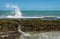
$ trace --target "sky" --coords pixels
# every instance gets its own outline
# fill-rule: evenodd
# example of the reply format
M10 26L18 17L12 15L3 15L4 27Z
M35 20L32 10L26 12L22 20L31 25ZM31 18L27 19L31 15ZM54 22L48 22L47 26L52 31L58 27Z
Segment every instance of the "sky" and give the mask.
M4 6L8 3L11 5L16 5L21 9L19 10L26 11L60 11L60 0L0 0L0 10L12 10L14 9L7 8Z

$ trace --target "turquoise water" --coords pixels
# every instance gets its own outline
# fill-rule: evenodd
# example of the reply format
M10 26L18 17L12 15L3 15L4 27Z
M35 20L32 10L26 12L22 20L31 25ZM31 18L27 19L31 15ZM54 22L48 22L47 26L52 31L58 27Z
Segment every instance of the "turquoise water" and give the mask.
M60 11L23 11L22 14L23 12L23 16L60 16Z
M13 13L10 12L12 11L0 11L0 16L5 16L12 15L16 15Z
M60 16L60 11L21 11L23 17L24 16ZM11 15L15 15L15 13L11 13L11 11L0 11L0 16L4 16Z

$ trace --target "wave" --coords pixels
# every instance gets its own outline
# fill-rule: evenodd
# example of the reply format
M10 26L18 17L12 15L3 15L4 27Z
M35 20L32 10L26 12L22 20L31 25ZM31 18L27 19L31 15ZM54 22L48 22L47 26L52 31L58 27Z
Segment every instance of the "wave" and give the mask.
M0 16L0 18L60 18L60 16L35 16L37 17L33 16L35 17L31 16L33 17L25 16L20 16L22 17L18 16L17 17L15 16Z

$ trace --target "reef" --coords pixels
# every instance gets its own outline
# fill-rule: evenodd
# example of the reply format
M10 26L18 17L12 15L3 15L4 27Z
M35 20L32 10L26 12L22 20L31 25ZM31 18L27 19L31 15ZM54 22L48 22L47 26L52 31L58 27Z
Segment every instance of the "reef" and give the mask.
M16 39L22 34L18 32L18 24L16 24L17 21L20 25L22 31L25 32L35 32L33 31L39 32L43 32L56 31L60 31L60 20L47 20L35 19L0 19L0 38L2 39L6 39L4 38L8 39L9 38L12 39ZM5 35L7 36L5 37L3 38L2 38L4 34ZM7 35L7 34L10 35L8 36ZM7 37L9 37L7 38L6 37Z

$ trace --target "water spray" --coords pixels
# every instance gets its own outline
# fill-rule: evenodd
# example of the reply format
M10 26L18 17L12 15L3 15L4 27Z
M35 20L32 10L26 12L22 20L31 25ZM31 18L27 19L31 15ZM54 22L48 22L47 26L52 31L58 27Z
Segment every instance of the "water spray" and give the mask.
M22 14L19 7L15 5L6 4L5 7L13 9L16 9L14 11L15 15L13 16L7 16L7 18L18 18L22 17Z

